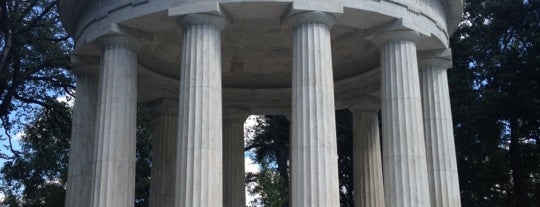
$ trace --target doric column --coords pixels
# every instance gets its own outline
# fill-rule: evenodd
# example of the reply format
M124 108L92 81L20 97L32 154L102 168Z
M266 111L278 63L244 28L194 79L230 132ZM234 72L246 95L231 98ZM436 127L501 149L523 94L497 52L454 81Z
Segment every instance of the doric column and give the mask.
M299 207L309 206L314 207L320 206L327 207L339 206L339 190L337 157L334 94L331 49L330 28L336 20L333 16L322 12L303 12L292 16L287 20L293 29L293 59L292 82L292 115L291 168L292 206Z
M438 52L444 54L426 54L419 57L420 77L422 100L425 137L426 143L427 163L431 203L431 207L450 207L461 206L460 197L459 183L454 142L452 118L449 95L447 75L446 70L452 66L450 49Z
M425 148L420 91L415 41L419 38L419 33L408 30L398 30L383 33L377 36L375 40L381 47L381 69L382 133L385 204L390 207L421 207L430 205L429 197Z
M95 142L95 129L98 79L97 72L92 73L89 71L81 73L78 69L79 65L73 65L77 81L75 99L72 115L72 128L70 146L70 151L67 188L65 206L70 207L89 207L92 189L92 172L94 159L93 155ZM96 66L95 70L98 71Z
M222 101L221 78L221 31L226 24L225 18L208 14L189 14L179 19L179 23L183 28L183 45L180 87L179 114L179 123L175 206L206 207L219 207L223 206L222 187Z
M350 108L353 115L353 151L354 183L354 201L356 207L385 207L384 202L383 173L382 168L378 113L380 106L379 102L371 103L368 102L355 105Z
M236 207L245 206L245 180L244 147L244 123L248 115L247 111L236 109L224 109L223 116L223 151L224 149L223 158L224 163L223 186L224 207Z
M176 100L162 99L150 104L150 109L153 116L153 137L152 158L151 177L149 201L150 207L174 206L174 200L176 168L176 155L177 143L178 121L178 103Z
M135 163L136 121L137 93L137 65L136 54L130 49L128 37L123 35L109 35L99 39L99 44L102 49L102 69L99 80L98 108L96 132L97 140L95 152L96 160L93 179L94 183L94 188L92 196L92 207L130 207L134 205Z

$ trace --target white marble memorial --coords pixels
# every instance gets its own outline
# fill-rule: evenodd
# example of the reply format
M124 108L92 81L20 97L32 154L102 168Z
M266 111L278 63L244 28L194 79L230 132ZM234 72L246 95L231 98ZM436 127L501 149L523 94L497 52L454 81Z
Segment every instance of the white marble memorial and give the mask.
M241 118L251 114L291 114L291 203L293 207L339 207L339 194L336 140L335 110L349 108L354 114L354 136L355 194L355 206L419 207L424 206L460 206L458 180L446 75L449 58L449 37L456 29L463 11L463 0L317 0L222 1L152 0L60 0L59 5L62 22L75 41L74 64L78 81L73 117L72 149L68 177L66 206L133 207L134 197L136 107L139 102L153 107L154 145L150 200L152 206L235 207L244 205L243 176ZM382 112L382 137L378 133L377 108ZM372 107L362 108L368 101ZM81 71L81 59L86 65Z

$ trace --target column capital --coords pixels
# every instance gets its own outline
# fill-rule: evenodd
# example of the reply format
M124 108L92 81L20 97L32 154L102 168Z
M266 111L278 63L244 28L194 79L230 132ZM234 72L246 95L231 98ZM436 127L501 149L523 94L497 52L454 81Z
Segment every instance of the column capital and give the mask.
M227 121L225 122L232 121L240 121L244 122L250 114L248 110L236 108L223 108L223 121Z
M210 25L214 26L220 31L222 31L225 27L229 25L229 22L223 17L218 15L201 13L197 13L193 14L189 14L182 16L178 18L177 22L180 27L184 28L195 25Z
M372 38L372 41L376 43L377 45L381 46L387 43L388 42L399 40L409 41L416 42L420 39L420 33L416 31L409 29L404 28L402 29L390 30L381 32Z
M446 70L452 67L452 52L450 48L445 48L447 49L430 50L424 51L419 51L418 54L418 65L420 70L427 69L435 69Z
M170 115L177 116L178 114L178 101L176 100L171 99L167 98L164 98L151 102L147 105L149 107L150 111L154 116L157 115Z
M370 112L377 113L381 108L380 102L369 101L365 101L363 102L357 103L353 105L349 106L349 111L350 109L351 113L355 114L363 112Z
M133 45L128 35L124 34L107 34L96 39L96 44L103 50L107 48L108 47L114 46L119 47L129 48Z
M299 25L307 23L317 23L324 24L330 28L331 27L335 24L336 20L335 16L331 15L331 14L319 11L310 11L306 12L303 12L284 17L282 21L282 22L287 24L291 27L293 28Z

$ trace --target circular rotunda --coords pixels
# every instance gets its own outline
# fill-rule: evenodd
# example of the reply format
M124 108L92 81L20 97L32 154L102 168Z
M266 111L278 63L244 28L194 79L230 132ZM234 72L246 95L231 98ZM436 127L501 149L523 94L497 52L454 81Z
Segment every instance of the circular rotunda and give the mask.
M150 193L150 206L209 207L232 207L245 206L244 189L243 123L252 114L282 114L291 120L290 205L294 207L339 207L339 199L335 115L336 109L348 109L353 113L354 189L355 206L384 207L460 206L459 190L446 71L452 64L449 39L459 23L463 9L463 0L196 0L60 0L59 6L63 24L75 41L72 63L77 79L66 203L67 207L130 207L134 205L136 112L138 103L146 104L151 110L153 118L153 157ZM379 135L379 121L383 127Z

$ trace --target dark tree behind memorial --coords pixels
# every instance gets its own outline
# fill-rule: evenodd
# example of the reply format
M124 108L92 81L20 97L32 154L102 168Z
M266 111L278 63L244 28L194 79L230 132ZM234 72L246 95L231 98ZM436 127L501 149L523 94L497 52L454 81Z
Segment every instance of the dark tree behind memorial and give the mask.
M460 180L463 204L467 206L483 205L488 206L540 206L540 150L539 146L540 116L540 0L471 0L466 2L465 19L452 39L454 57L454 69L449 71Z

